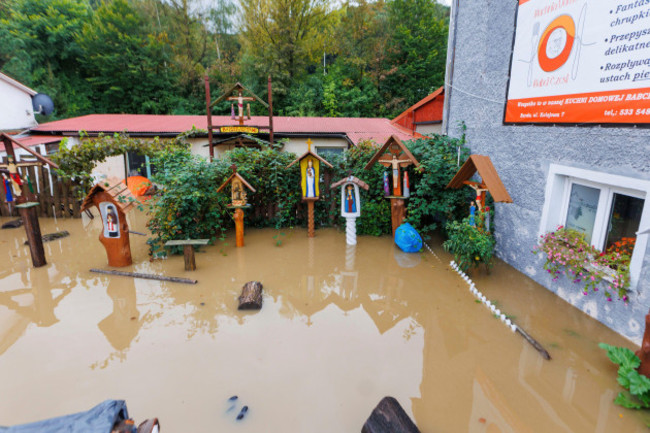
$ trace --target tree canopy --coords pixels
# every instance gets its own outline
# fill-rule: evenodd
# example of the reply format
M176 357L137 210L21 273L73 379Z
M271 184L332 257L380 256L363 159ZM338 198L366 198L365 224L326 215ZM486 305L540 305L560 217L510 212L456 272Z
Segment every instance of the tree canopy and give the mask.
M332 0L243 0L236 4L230 0L203 1L197 0L7 0L0 3L0 70L40 92L51 94L56 104L55 118L62 118L91 113L152 113L199 114L204 112L203 76L208 74L214 96L239 81L260 95L265 93L267 77L273 76L275 112L282 115L371 117L396 115L443 84L449 9L431 0L349 0L341 4Z

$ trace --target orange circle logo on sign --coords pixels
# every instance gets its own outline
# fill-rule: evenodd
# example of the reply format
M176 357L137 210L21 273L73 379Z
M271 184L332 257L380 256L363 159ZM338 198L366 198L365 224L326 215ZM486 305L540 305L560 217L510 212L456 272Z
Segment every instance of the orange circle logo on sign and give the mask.
M575 37L575 24L572 18L568 15L561 15L552 21L547 27L541 35L538 50L538 59L541 69L547 72L553 71L565 64L569 57L572 49Z

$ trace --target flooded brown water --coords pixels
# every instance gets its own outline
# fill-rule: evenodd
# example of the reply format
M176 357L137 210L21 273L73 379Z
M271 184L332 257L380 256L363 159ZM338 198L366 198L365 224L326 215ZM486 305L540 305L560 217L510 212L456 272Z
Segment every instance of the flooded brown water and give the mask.
M247 230L245 248L235 249L233 236L196 254L197 271L185 273L181 256L149 263L145 238L131 235L134 265L124 270L197 278L197 286L92 274L91 267L107 268L105 251L98 240L100 221L40 219L43 234L67 229L72 236L45 244L48 266L32 269L23 228L0 231L0 425L12 425L84 410L108 398L125 399L133 418L160 417L163 432L280 432L284 433L357 432L382 396L394 395L424 433L491 432L646 432L644 415L615 406L612 402L619 390L615 367L597 347L599 341L635 348L632 344L499 261L489 276L479 272L472 276L478 288L548 349L554 359L546 361L520 336L511 332L469 293L466 283L448 267L449 257L433 242L438 258L429 253L407 255L398 251L389 238L360 237L357 247L346 248L344 233L332 229L318 230L316 239L306 239L306 231ZM260 312L237 312L237 298L244 282L257 279L264 284L264 306ZM130 214L132 230L146 231L143 215ZM234 420L242 405L250 407L243 421ZM228 397L238 395L237 407L229 411Z

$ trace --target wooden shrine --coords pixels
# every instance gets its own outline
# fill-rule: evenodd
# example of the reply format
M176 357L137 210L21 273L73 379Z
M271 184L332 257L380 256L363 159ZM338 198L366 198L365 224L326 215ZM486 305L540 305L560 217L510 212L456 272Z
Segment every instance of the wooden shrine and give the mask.
M415 165L419 169L421 166L417 160L399 138L392 135L372 158L365 167L366 170L370 169L375 163L379 163L387 167L391 167L391 174L384 172L384 185L385 197L391 200L391 205L392 234L395 235L395 231L402 223L406 213L405 201L410 195L410 187L408 179L408 174L401 175L401 170L411 165Z
M97 183L90 191L82 203L81 210L84 211L95 205L99 210L103 226L99 239L106 249L108 260L108 265L114 267L124 267L132 264L132 259L130 247L129 230L126 214L138 203L131 194L125 183L119 182L110 187Z
M356 245L356 218L361 215L361 204L359 188L363 188L367 191L369 187L366 183L351 175L332 184L330 190L341 186L341 216L346 219L346 243L349 245Z
M0 133L0 139L4 145L7 156L7 164L0 166L0 172L2 172L2 180L5 191L5 196L8 206L14 203L20 214L26 231L27 239L30 250L33 266L38 267L45 266L46 262L39 222L35 207L40 206L37 195L30 179L23 181L16 167L23 165L33 165L33 162L27 163L16 162L16 156L14 150L14 145L24 150L36 158L39 164L46 164L53 168L59 169L58 165L28 147L23 145L5 133Z
M300 163L301 182L302 200L308 204L308 237L315 237L314 224L314 202L318 200L320 195L320 191L319 187L321 163L330 168L334 168L331 164L311 150L312 140L307 139L308 149L305 153L296 159L287 166L288 169L296 163Z
M244 247L244 209L252 207L247 201L247 195L246 188L252 192L257 192L242 176L237 173L237 167L233 163L232 167L233 173L217 190L217 192L221 192L226 186L231 185L231 204L227 207L235 210L233 217L235 221L236 235L236 247Z
M272 101L271 78L268 78L268 104L251 91L238 82L221 96L213 101L211 100L209 78L205 76L206 107L209 153L211 161L214 157L214 148L215 144L230 144L237 143L242 146L256 142L250 136L257 134L262 130L268 130L269 143L273 144L273 116ZM214 106L225 100L232 101L231 110L231 115L232 125L213 125L212 120L212 110ZM250 101L257 101L267 108L269 117L268 126L254 125L245 125L246 120L251 120L250 105ZM215 134L222 136L222 139L216 141L213 139ZM245 101L247 109L243 110ZM235 103L238 107L235 111Z
M446 188L450 188L457 189L467 185L476 191L476 198L475 202L479 211L483 211L485 204L486 192L490 192L495 202L500 202L513 203L495 168L488 156L474 154L470 156L466 162L461 167L454 177L449 183ZM477 172L481 179L481 182L470 180Z

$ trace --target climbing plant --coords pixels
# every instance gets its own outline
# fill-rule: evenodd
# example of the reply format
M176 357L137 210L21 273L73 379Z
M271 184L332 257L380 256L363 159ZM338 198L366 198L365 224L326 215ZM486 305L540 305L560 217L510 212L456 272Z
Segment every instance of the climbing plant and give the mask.
M113 156L120 156L132 152L151 157L157 153L166 149L176 148L189 149L188 137L191 137L202 131L193 129L170 139L161 139L157 136L151 140L143 140L130 137L127 133L116 133L112 135L106 135L101 133L96 137L91 138L83 130L80 135L80 143L69 147L66 140L62 141L59 147L59 151L51 156L52 160L60 166L58 172L63 178L73 179L87 191L93 184L92 170L100 163Z

